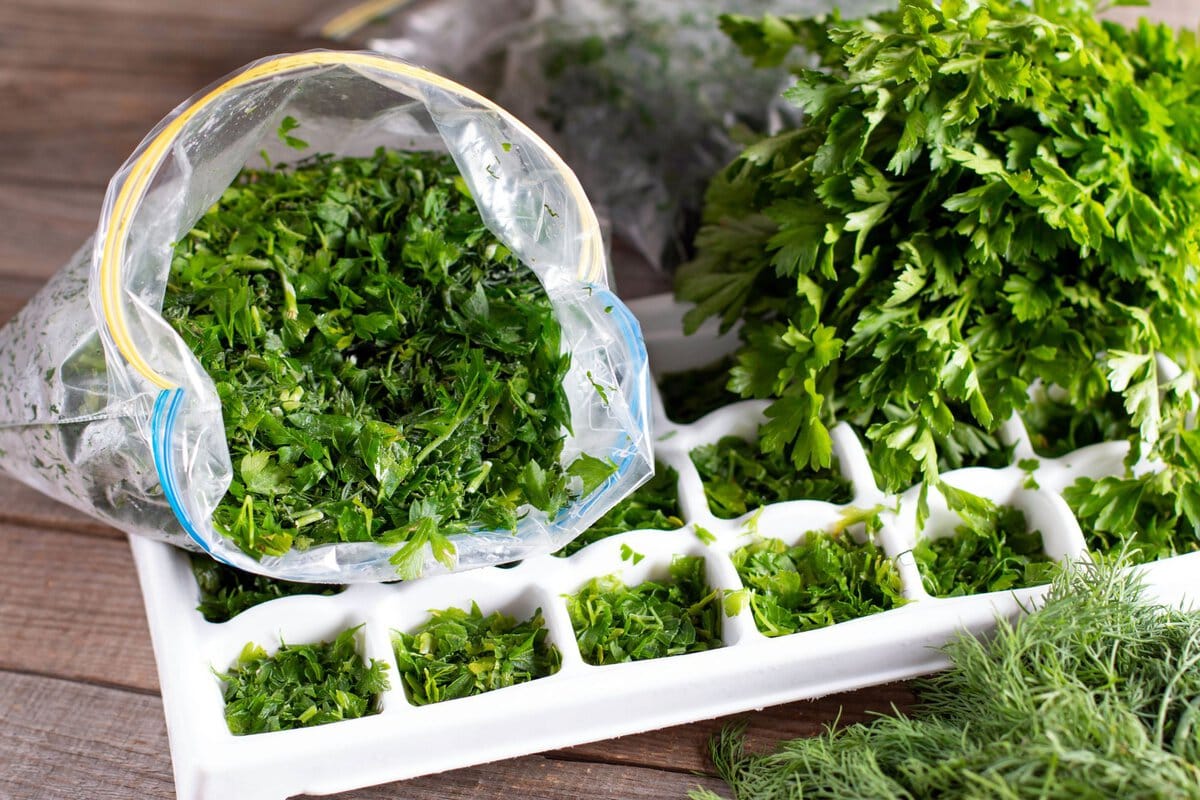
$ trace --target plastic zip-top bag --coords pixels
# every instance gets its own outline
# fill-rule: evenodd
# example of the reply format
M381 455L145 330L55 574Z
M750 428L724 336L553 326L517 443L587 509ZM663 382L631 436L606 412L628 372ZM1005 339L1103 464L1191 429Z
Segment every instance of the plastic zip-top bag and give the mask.
M400 542L350 541L322 544L255 559L216 530L212 516L235 477L216 387L196 357L161 314L175 247L250 161L295 162L305 158L274 135L286 118L301 119L309 153L364 157L379 148L443 152L451 156L489 231L537 276L549 299L570 365L562 384L571 412L559 463L572 464L584 454L610 466L606 477L582 488L574 477L567 503L551 514L523 505L515 530L471 530L451 534L454 569L500 564L555 550L573 538L648 477L653 462L648 428L646 355L637 322L607 287L605 257L597 219L574 175L548 146L512 115L472 91L403 61L371 53L315 51L264 58L229 76L177 108L151 132L110 182L97 234L0 333L0 468L49 495L129 532L200 550L242 569L298 581L347 583L396 579ZM425 546L422 574L446 569Z
M704 190L711 178L745 146L744 138L774 130L792 111L780 98L791 79L785 67L751 69L736 42L721 30L720 15L823 14L838 8L847 18L881 9L887 0L479 0L362 0L330 5L309 32L421 63L487 94L536 128L577 172L596 208L611 224L615 244L653 267L669 269L688 257Z

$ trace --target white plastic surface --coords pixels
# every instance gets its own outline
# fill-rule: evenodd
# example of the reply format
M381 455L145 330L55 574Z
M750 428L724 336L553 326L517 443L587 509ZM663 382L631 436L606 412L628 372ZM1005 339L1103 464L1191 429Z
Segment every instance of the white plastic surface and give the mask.
M879 542L898 563L909 603L897 609L814 631L771 639L758 632L748 609L724 620L723 647L702 653L599 667L582 662L563 598L596 576L618 573L628 584L664 575L673 554L705 555L709 582L715 588L741 588L727 554L748 541L744 518L724 521L711 516L688 452L725 435L753 436L764 404L749 401L718 410L692 425L671 424L655 401L656 458L679 471L682 512L689 525L675 532L637 531L599 541L567 559L541 555L510 569L490 568L392 585L354 585L338 596L289 596L250 609L224 624L207 623L195 609L199 596L186 553L147 538L130 537L144 594L160 679L180 800L276 800L301 793L326 794L913 677L946 664L937 648L962 630L987 631L998 615L1014 616L1042 595L1041 587L950 599L931 598L923 589L909 550L914 542L915 492L885 498L875 486L858 438L846 424L835 427L832 438L841 469L854 484L854 506L885 502L899 511L888 515ZM383 696L379 715L300 730L235 737L225 727L220 682L212 671L227 669L248 640L272 650L282 639L290 643L318 642L361 622L360 653L389 663L392 689ZM417 708L406 700L390 648L391 629L411 630L426 621L429 608L468 607L474 600L485 614L499 610L523 619L541 607L553 642L564 655L556 675L481 695ZM1023 488L1027 474L1017 467L959 470L944 477L956 486L1020 507L1043 533L1047 552L1055 558L1077 558L1086 550L1078 525L1058 493L1078 476L1119 472L1125 444L1098 444L1057 459L1043 459L1035 475L1040 489ZM678 308L659 296L630 304L643 323L653 369L667 373L708 363L734 344L708 336L681 341ZM825 528L836 520L841 508L824 502L796 501L767 506L756 521L759 534L796 542L806 531ZM1200 553L1141 566L1157 598L1179 606L1197 605ZM1002 434L1015 444L1014 461L1034 456L1020 424L1013 421ZM931 531L948 511L932 496ZM646 557L636 565L621 559L622 544ZM694 523L717 535L711 546L695 537Z

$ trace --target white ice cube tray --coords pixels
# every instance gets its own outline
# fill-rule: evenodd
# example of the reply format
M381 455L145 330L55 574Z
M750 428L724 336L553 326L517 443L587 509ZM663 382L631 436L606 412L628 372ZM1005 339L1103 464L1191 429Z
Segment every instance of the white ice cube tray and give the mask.
M910 551L918 534L915 528L916 489L891 498L876 487L859 439L846 424L832 430L839 467L854 487L853 507L890 506L878 542L897 565L908 603L900 608L817 630L770 639L759 632L748 608L723 620L722 647L705 652L624 664L593 666L582 661L564 600L595 576L617 574L628 584L665 577L673 555L704 555L709 586L727 591L742 587L728 554L749 541L748 517L724 521L711 515L689 451L727 435L754 437L764 404L748 401L725 407L688 426L671 423L655 400L656 460L678 470L681 509L688 526L675 531L635 531L602 540L567 558L541 556L511 568L491 568L392 585L356 585L335 596L300 595L273 600L219 624L206 622L196 610L199 596L186 553L157 542L131 537L155 650L174 765L177 796L183 800L273 800L302 793L327 794L917 676L946 664L938 649L960 630L986 631L998 615L1014 616L1044 591L1042 587L940 600L926 594ZM230 735L224 720L220 672L229 668L248 641L267 648L328 640L357 624L360 653L388 663L391 690L383 695L376 715L311 728L245 736ZM472 697L415 707L405 696L390 645L391 630L412 631L427 620L429 609L468 608L473 601L487 614L497 610L524 620L541 607L552 643L562 652L562 668L550 677ZM1031 526L1043 531L1046 553L1057 560L1084 556L1084 537L1059 492L1080 476L1098 477L1121 472L1125 443L1104 443L1041 462L1034 475L1039 489L1024 488L1029 474L1015 465L1000 469L968 468L944 476L955 486L1023 509ZM653 369L670 372L701 366L729 351L734 343L710 330L686 339L679 333L680 310L662 295L630 304L643 324ZM829 529L846 507L804 500L766 506L756 518L757 533L795 543L808 531ZM1151 589L1162 601L1186 607L1199 599L1200 553L1142 566ZM1001 437L1014 445L1014 461L1035 456L1020 422L1007 424ZM951 532L957 522L935 494L926 531ZM695 535L698 524L716 536L708 545ZM622 558L623 545L645 557L636 563Z

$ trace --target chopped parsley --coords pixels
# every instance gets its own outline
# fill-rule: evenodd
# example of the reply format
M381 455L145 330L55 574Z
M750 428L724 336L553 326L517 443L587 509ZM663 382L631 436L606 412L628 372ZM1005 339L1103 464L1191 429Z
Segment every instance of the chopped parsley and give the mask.
M260 733L313 726L362 717L378 711L373 707L379 695L390 687L386 674L387 665L372 659L368 666L358 654L355 641L359 626L341 632L332 642L296 645L282 644L275 654L268 656L263 648L249 642L228 672L218 675L224 684L225 718L230 731L236 735Z
M207 556L191 553L190 561L193 574L197 582L200 596L198 609L206 621L218 623L227 621L248 609L277 598L303 594L332 595L344 590L345 586L325 584L309 584L280 580L250 573L222 564Z
M995 507L993 513L979 517L956 527L950 536L931 536L928 531L919 539L913 551L926 590L935 597L951 597L1021 588L1049 582L1054 574L1055 562L1046 555L1041 532L1029 529L1025 514L1019 509L1004 505Z
M275 556L325 543L356 542L405 543L393 559L402 578L418 574L427 543L438 560L451 567L455 551L447 536L472 529L514 530L526 503L552 514L569 499L569 476L559 461L571 414L562 381L570 364L550 302L538 279L487 229L452 160L437 153L377 151L372 157L335 159L320 155L289 169L245 170L176 247L162 312L215 381L234 469L232 485L212 516L215 528L252 556Z
M790 546L778 538L762 538L733 552L731 558L744 586L756 625L761 632L772 637L821 628L898 607L904 603L900 576L892 561L871 541L860 544L844 533L827 534L821 530L805 533L799 543Z
M473 603L470 611L454 608L432 611L430 619L412 634L393 630L392 644L402 682L411 703L422 705L474 695L518 684L553 674L561 667L561 653L547 640L548 632L539 608L530 619L519 621L497 611L484 616L477 604Z
M676 556L670 565L668 582L647 581L629 588L615 576L595 578L566 601L583 660L590 664L599 665L656 658L704 651L721 646L721 605L718 592L707 586L704 557Z
M765 505L792 500L811 499L840 504L849 502L853 495L852 485L837 471L836 461L831 467L798 469L781 453L762 453L757 444L732 436L726 436L715 443L696 448L690 454L703 482L704 490L713 514L722 518L733 518Z

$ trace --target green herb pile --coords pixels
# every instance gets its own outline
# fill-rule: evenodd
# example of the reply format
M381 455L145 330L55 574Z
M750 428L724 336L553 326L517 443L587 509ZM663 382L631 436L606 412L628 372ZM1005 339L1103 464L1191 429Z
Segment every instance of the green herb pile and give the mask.
M1144 599L1135 578L1105 565L1058 575L1044 606L1013 623L1000 619L995 635L980 640L965 635L946 648L953 666L918 686L921 702L912 716L884 716L869 724L857 724L814 738L788 741L769 755L746 755L737 732L727 732L711 746L714 763L739 800L830 800L853 797L903 800L975 798L1200 798L1200 615L1161 608ZM694 792L693 799L713 800L709 792Z
M920 571L925 589L934 597L951 597L1021 588L1048 582L1055 571L1055 564L1045 553L1041 531L1029 529L1025 514L1019 509L1008 506L997 506L993 513L956 527L952 536L933 537L927 531L919 540L912 552Z
M406 543L394 559L401 577L418 573L426 543L441 562L452 565L454 550L446 536L476 527L512 531L526 502L551 514L567 501L569 476L558 463L570 416L562 381L570 360L560 352L560 328L538 279L488 231L450 158L433 153L379 151L370 158L314 158L292 169L246 170L176 247L163 311L217 385L234 469L233 483L214 515L215 528L253 556L273 556L330 542Z
M772 400L760 440L765 453L786 454L797 467L828 467L832 461L829 425L841 418L865 430L873 467L885 491L900 491L920 479L926 491L945 469L996 459L996 430L1012 413L1025 410L1034 381L1061 388L1065 404L1085 412L1112 392L1119 396L1134 436L1130 463L1149 455L1165 463L1165 477L1140 479L1143 503L1160 496L1192 538L1200 518L1200 438L1182 428L1200 348L1200 285L1195 278L1200 212L1200 52L1194 35L1144 23L1134 31L1097 20L1090 0L900 0L898 9L860 21L725 17L722 26L759 64L775 64L798 45L815 54L821 68L800 70L785 97L805 113L801 125L752 144L711 183L696 256L679 274L678 296L698 304L686 321L689 331L713 315L727 328L740 320L743 343L728 386L742 396ZM1138 499L1119 478L1094 485L1101 527L1134 521ZM1185 370L1182 379L1165 381L1154 354L1166 354Z
M225 718L231 733L240 735L307 727L361 717L374 712L371 707L378 695L389 688L385 664L372 659L368 667L357 652L354 639L360 626L341 632L333 642L301 645L283 645L271 657L258 645L248 643L231 669L218 677L224 682Z
M843 532L812 531L805 534L798 544L790 546L780 539L764 538L739 549L730 555L745 588L726 599L731 612L748 600L757 627L764 634L772 637L821 628L894 608L904 604L900 576L891 560L870 539L861 545Z
M197 608L206 621L218 623L227 621L250 608L281 597L303 594L332 595L344 590L343 586L323 584L309 584L285 581L245 572L225 565L201 554L191 554L191 567L200 592L200 603Z
M656 463L654 476L631 495L608 511L602 518L555 554L563 557L570 556L592 543L622 533L634 530L673 530L683 526L682 512L679 506L678 489L678 473L673 468Z
M852 485L837 471L836 460L823 467L796 467L782 454L775 452L762 453L757 444L734 436L727 436L714 443L691 450L690 456L699 473L710 508L716 517L733 518L768 504L794 500L809 499L841 504L849 502L853 495Z
M671 563L668 582L647 581L634 587L627 587L615 576L594 578L578 593L567 598L568 609L582 656L587 663L597 665L649 659L708 650L721 646L721 604L718 591L709 588L706 581L704 557L676 556Z
M452 608L431 612L431 619L412 634L393 631L392 642L398 670L409 698L414 704L422 705L469 696L525 682L556 673L561 665L561 653L547 641L548 633L539 608L532 618L520 622L497 611L485 617L474 602L470 611Z
M667 416L677 423L690 424L711 412L742 399L727 388L729 373L735 362L727 357L707 367L663 375L657 382Z

